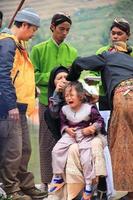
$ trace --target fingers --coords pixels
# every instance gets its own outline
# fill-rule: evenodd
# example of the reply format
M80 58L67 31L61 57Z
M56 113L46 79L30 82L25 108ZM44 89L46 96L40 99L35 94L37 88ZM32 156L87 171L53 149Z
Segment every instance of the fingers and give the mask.
M15 120L15 121L19 120L19 112L17 108L11 110L10 109L8 113L9 115L9 119Z
M67 132L70 136L74 138L76 133L75 134L75 129L73 128L69 128L69 130Z

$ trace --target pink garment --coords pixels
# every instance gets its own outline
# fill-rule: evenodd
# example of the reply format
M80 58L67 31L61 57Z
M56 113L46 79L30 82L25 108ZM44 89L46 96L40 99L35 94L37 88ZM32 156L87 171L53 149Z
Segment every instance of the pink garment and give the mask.
M103 121L96 107L87 103L82 103L82 104L79 110L75 112L72 108L68 105L63 106L61 112L61 127L62 137L57 143L53 149L52 154L52 161L53 173L56 174L63 174L64 172L65 167L68 155L68 151L71 144L77 143L78 145L80 157L80 161L82 166L84 178L86 184L91 184L93 179L96 177L96 174L92 152L92 149L91 140L92 142L94 137L95 139L95 135L91 136L84 136L82 132L82 129L89 126L90 125L95 125L97 132L99 131L102 125ZM74 127L75 129L75 138L71 137L68 133L64 132L64 131L66 127Z
M84 137L80 130L77 130L76 132L76 136L77 137L73 138L69 135L66 133L64 133L62 137L58 142L53 149L52 154L52 160L53 174L63 174L64 172L65 167L68 155L68 151L71 144L78 143L78 145L80 156L80 161L81 163L86 184L91 184L93 179L95 178L95 170L92 156L91 141L94 138L92 137Z

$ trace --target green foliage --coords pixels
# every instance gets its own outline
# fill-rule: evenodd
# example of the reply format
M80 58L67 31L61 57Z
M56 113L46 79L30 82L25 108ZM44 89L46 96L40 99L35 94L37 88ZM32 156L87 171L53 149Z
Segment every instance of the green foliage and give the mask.
M6 198L2 195L0 195L0 200L13 200L12 197L8 197Z

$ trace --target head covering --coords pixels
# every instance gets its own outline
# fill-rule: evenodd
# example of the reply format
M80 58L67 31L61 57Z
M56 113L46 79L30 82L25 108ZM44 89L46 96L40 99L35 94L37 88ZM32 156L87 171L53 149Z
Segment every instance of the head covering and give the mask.
M72 21L69 15L65 13L61 12L56 13L52 18L51 23L51 24L56 26L62 23L67 21L68 23L72 24Z
M129 37L130 33L130 26L128 21L123 18L117 19L119 18L115 18L110 28L111 31L114 27L116 27L120 29L125 32Z
M48 98L52 96L55 89L55 86L54 81L57 74L63 72L69 73L69 71L66 67L62 66L59 66L55 68L51 71L49 79L48 88Z
M26 22L32 25L34 25L38 27L40 26L40 18L38 14L36 13L34 9L30 8L24 8L24 9L18 12L14 19L14 21L22 22Z

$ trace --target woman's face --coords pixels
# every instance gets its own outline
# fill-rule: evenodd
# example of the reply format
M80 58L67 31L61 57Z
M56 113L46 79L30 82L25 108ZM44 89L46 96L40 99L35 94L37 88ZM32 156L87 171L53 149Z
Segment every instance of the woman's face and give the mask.
M111 30L110 35L110 37L112 42L121 41L126 42L129 38L129 36L123 31L117 27L115 27Z
M57 74L54 81L55 87L56 87L58 83L63 82L61 83L66 83L66 78L68 74L67 72L61 72Z

